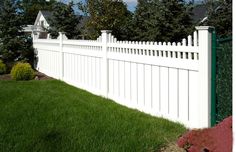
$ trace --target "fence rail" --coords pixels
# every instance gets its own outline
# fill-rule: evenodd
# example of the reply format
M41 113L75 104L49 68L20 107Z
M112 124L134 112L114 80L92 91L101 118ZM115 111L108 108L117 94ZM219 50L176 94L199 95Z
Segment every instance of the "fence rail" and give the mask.
M190 128L202 128L210 126L211 98L211 80L211 36L210 27L197 27L192 36L189 36L180 43L152 42L141 42L119 41L110 34L110 31L102 31L102 35L98 39L93 41L87 40L67 40L62 32L60 34L59 39L55 40L49 39L38 39L34 38L34 47L37 53L38 61L36 68L40 71L48 75L66 82L77 87L87 90L95 94L103 96L112 99L116 102L131 108L134 108L152 115L166 118L181 123Z

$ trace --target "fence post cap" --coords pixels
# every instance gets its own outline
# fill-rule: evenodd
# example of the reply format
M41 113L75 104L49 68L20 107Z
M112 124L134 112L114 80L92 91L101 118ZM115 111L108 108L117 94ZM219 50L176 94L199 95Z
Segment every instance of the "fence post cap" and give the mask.
M198 30L213 30L215 28L212 26L196 26L195 28Z
M101 30L101 33L111 33L113 31L111 30Z

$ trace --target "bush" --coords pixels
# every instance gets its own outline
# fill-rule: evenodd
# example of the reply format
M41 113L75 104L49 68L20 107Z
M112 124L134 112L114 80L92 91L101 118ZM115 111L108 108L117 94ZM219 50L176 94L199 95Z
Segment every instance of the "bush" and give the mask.
M11 71L11 77L15 80L32 80L34 78L35 74L33 69L32 69L30 64L28 63L16 63L18 64L14 65Z
M4 64L2 60L0 60L0 75L3 74L5 74L7 69L5 64Z

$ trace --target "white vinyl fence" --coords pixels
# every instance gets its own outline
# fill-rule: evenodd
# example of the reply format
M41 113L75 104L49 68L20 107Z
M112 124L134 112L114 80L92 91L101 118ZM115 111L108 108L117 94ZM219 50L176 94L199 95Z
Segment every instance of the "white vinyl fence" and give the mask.
M180 43L144 42L118 41L110 34L110 31L102 31L102 35L96 40L67 40L62 32L58 39L38 39L34 38L34 46L38 59L36 69L54 78L62 80L72 85L113 100L118 103L144 112L156 116L166 118L173 121L181 123L190 128L201 128L210 127L211 99L211 36L210 27L204 26L196 27L197 30L193 33L193 36L189 36Z

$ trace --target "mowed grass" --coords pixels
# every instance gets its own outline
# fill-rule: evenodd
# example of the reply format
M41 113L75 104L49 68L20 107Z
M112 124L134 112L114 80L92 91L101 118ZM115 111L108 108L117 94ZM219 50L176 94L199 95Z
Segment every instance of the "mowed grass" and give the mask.
M73 152L112 152L159 151L161 147L175 141L177 137L186 131L184 127L178 124L162 119L154 117L148 115L119 105L110 100L105 99L101 97L93 95L85 91L78 89L56 80L49 80L45 81L0 81L0 152L7 152L11 151L18 152Z

